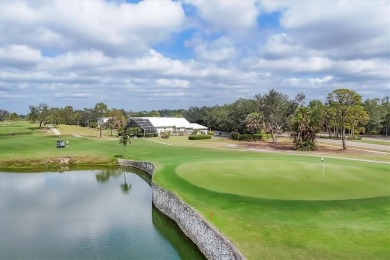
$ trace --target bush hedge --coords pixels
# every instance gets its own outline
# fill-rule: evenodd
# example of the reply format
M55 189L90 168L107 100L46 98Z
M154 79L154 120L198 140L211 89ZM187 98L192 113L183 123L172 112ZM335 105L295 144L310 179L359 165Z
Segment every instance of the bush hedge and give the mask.
M160 134L161 138L165 139L169 139L171 134L171 132L169 131L164 131L166 132L161 132Z
M156 137L159 135L156 133L147 133L146 132L145 137L143 133L140 133L136 135L138 138L149 137Z
M239 140L240 134L237 132L231 132L231 138L234 140Z
M189 140L200 140L211 139L211 136L209 135L191 135L187 138L189 138Z
M231 137L233 140L248 141L266 141L272 139L272 138L271 134L264 134L266 133L258 134L240 134L237 132L233 132L231 133Z

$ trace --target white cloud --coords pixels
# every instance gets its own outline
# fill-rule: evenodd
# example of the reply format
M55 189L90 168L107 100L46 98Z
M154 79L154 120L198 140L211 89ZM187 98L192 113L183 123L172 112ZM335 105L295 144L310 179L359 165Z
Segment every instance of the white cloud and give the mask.
M332 80L333 77L331 76L326 76L322 78L309 78L308 80L310 84L315 85L319 85L321 84L329 81Z
M335 65L335 69L338 70L342 73L349 74L350 76L361 77L369 77L379 79L389 79L390 75L389 74L390 69L390 65L388 61L380 59L373 59L367 60L355 59L357 60L338 61Z
M292 77L290 78L285 79L282 81L292 86L299 86L301 84L302 80L302 79Z
M285 33L276 33L268 37L267 41L264 45L260 46L260 53L265 57L272 59L280 59L280 58L284 59L292 57L311 57L315 56L318 57L323 56L323 52L311 49L306 48L299 44L292 36Z
M224 36L215 40L211 42L198 42L194 48L196 54L199 59L207 61L218 62L226 61L231 59L237 57L238 53L233 43L228 37Z
M74 70L78 68L84 68L89 70L91 66L103 66L112 59L106 56L105 56L103 52L98 50L81 50L83 51L70 52L51 58L45 58L45 61L41 64L40 68L43 70L58 70L62 71L67 69Z
M190 83L186 80L172 79L157 79L156 81L157 85L159 85L164 87L168 87L178 88L176 87L183 88L188 88L189 84Z
M309 86L313 86L315 87L327 82L331 81L334 78L331 76L326 76L322 78L297 78L293 77L282 80L284 81L282 82L293 87L307 88Z
M11 46L0 47L0 68L1 66L8 67L15 66L34 65L38 63L42 58L41 54L39 50L33 49L28 46L24 45L9 45Z
M232 102L241 97L249 98L273 88L293 96L298 88L306 93L309 99L323 97L335 87L351 88L372 97L388 95L390 78L388 57L390 52L388 11L390 7L388 1L305 1L304 5L300 1L226 0L208 1L204 0L160 1L147 0L132 4L121 1L54 1L0 0L0 104L6 109L25 113L29 106L44 102L56 107L70 105L76 108L92 107L99 101L107 102L108 106L130 110L142 110L222 104ZM258 21L264 21L272 25L264 29Z
M143 1L137 4L132 4L108 2L102 0L90 1L53 1L45 2L9 1L1 1L2 16L0 22L4 25L0 27L0 34L8 36L0 38L0 44L14 43L23 44L31 44L37 48L51 48L63 50L72 49L99 49L106 53L119 54L133 54L149 48L151 44L167 39L171 33L180 31L185 23L185 16L180 3L166 0L156 1Z
M389 55L390 35L388 14L389 16L389 2L385 0L368 1L362 0L335 0L331 1L327 0L307 1L303 4L299 1L271 1L263 0L259 3L266 12L281 11L281 25L285 30L289 30L299 42L307 48L320 50L336 57L347 57L378 56Z
M206 22L206 30L211 28L211 31L223 32L233 37L241 37L248 36L256 30L256 21L258 14L258 9L257 11L255 0L238 1L234 0L216 0L212 1L204 0L186 0L183 2L195 5L202 20Z
M298 73L305 72L303 73L314 72L321 72L329 70L333 65L333 61L327 58L323 57L310 57L306 58L295 57L291 58L282 59L274 60L269 60L261 58L258 60L252 59L253 64L252 67L254 68L270 70L283 71L287 71L291 73Z

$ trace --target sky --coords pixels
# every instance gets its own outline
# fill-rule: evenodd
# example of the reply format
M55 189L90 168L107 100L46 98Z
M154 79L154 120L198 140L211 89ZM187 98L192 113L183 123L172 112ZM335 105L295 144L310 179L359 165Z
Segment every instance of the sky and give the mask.
M258 94L263 95L273 88L292 97L302 91L308 100L317 99L324 101L328 93L338 88L346 88L356 91L365 99L390 95L390 0L232 0L146 0L142 1L66 0L0 0L0 108L21 114L28 113L30 105L36 106L44 102L50 107L60 107L71 106L75 109L92 108L99 102L106 103L109 109L115 108L130 111L188 108L192 106L211 106L231 103L240 98L252 98Z

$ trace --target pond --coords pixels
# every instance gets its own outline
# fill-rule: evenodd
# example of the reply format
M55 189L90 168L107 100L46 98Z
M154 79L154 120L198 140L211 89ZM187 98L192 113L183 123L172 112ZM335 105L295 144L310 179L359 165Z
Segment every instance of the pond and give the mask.
M136 170L110 169L102 170L77 170L61 172L23 173L0 172L0 259L144 259L205 259L197 247L184 235L175 223L152 206L152 198L151 189L146 181L149 176Z

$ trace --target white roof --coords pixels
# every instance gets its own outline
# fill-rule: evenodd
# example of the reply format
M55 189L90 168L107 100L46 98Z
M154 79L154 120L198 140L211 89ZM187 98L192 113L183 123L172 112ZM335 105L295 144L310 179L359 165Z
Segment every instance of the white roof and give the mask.
M207 127L204 126L196 123L190 123L190 125L191 125L193 129L198 130L207 130Z
M191 129L202 130L207 130L207 127L194 123L190 123L184 118L163 117L137 117L140 118L149 120L151 124L155 127L169 127L174 128L172 127L181 128Z
M191 124L184 118L180 118L164 117L143 117L143 119L148 119L154 127L174 127L174 126L178 128L192 128Z

